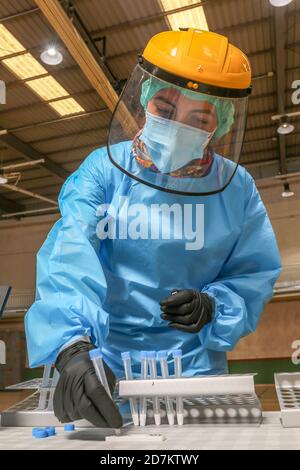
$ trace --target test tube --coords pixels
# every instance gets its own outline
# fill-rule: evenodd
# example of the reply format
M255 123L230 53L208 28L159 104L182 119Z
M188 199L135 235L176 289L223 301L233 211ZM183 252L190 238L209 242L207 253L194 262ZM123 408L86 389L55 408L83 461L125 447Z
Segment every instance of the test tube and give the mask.
M57 369L54 369L53 377L52 379L48 402L47 411L53 411L53 399L55 390L59 377L59 373Z
M181 377L182 375L182 350L178 349L179 350L174 350L172 353L174 360L174 367L175 377ZM176 407L177 421L178 425L183 425L184 419L184 418L183 397L176 397Z
M167 351L159 351L157 354L157 358L160 362L162 377L165 379L169 378L167 359L168 354ZM165 399L166 409L168 421L169 425L174 425L174 414L173 405L172 401L170 397L166 396Z
M149 351L148 354L149 365L150 371L150 378L153 379L157 379L157 375L156 356L156 352L154 351ZM154 398L153 396L153 408L155 424L158 426L161 424L160 408L159 397L155 396Z
M145 351L141 351L141 380L146 380L148 376L148 361L147 352ZM140 400L140 424L141 426L145 426L146 424L147 410L147 401L146 397L142 397Z
M40 410L44 410L46 407L46 400L50 385L50 379L52 364L50 363L51 364L46 364L44 367L43 376L40 388L40 394L38 408Z
M126 380L133 380L131 361L131 356L130 352L122 352L121 355L123 361L125 373ZM129 400L131 413L134 425L137 426L139 425L139 420L138 403L136 398L130 398Z
M103 355L100 349L93 349L89 351L89 355L92 362L98 379L104 388L109 397L112 399L112 397L107 380L107 379L103 363ZM120 430L119 429L115 429L115 434L120 434Z

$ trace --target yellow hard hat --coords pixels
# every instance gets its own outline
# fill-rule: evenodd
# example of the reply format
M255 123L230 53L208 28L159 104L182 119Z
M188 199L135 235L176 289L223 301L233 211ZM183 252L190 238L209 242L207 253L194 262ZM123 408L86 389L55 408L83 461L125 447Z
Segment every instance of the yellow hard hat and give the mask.
M251 67L248 59L242 51L230 43L226 37L215 33L190 28L177 31L169 31L160 33L151 38L139 60L142 67L156 77L179 86L203 93L231 98L238 98L248 96L251 92Z

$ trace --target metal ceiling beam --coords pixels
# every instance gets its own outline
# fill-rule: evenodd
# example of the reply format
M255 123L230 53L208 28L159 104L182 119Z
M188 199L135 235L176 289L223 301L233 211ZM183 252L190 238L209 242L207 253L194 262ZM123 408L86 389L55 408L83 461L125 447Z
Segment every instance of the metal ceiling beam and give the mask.
M12 20L20 17L39 12L39 8L35 8L37 7L26 10L13 14L0 18L0 23L4 23L4 22Z
M275 58L276 74L277 98L278 114L285 114L285 88L286 84L285 75L286 58L285 43L285 39L286 30L285 26L286 16L286 7L279 8L274 8L274 19L275 41ZM283 174L287 172L286 165L286 157L285 136L279 134L279 147L280 165L280 169Z
M25 209L25 208L23 205L10 200L5 197L1 195L0 196L0 211L2 211L8 213L21 211Z
M276 149L272 148L273 147L269 147L263 150L256 151L254 151L242 153L243 158L244 157L248 157L246 156L253 155L255 152L255 155L264 154L266 154L266 152L272 152L275 154ZM288 149L298 148L299 146L296 144L291 144L293 145L288 145L287 148ZM299 151L299 155L300 157L300 153Z
M93 147L97 148L106 144L106 141L102 142L98 142L76 146L66 148L59 150L48 152L47 151L47 155L56 155L60 153L66 153L77 150L81 150L89 148L93 148ZM64 164L67 165L71 162L65 161Z
M97 40L97 37L104 36L109 33L115 33L141 26L151 24L158 21L163 19L170 15L194 9L203 6L207 3L207 0L205 1L201 1L191 4L186 5L173 9L166 11L161 10L160 12L140 18L135 19L128 21L123 22L93 31L90 33L93 38Z
M166 17L173 14L179 13L183 11L188 11L205 5L206 2L209 6L210 1L203 2L197 2L193 4L186 5L178 8L165 11L161 11L151 15L135 19L131 21L127 21L116 24L95 30L90 33L93 38L96 39L99 37L109 34L120 32L137 27L154 23L165 18ZM211 31L221 33L225 33L242 29L258 24L262 23L262 25L272 21L272 17L265 17L249 21L235 25L231 25L223 28L215 29L211 29ZM300 9L299 9L289 12L289 15L294 16L300 13Z
M83 135L89 135L90 133L97 132L107 132L108 128L108 126L102 126L100 127L88 128L78 132L73 132L66 134L54 135L56 136L51 137L47 137L42 139L31 141L30 140L30 145L34 145L42 143L55 141L56 142L60 139L64 139L70 137L75 137Z
M49 76L58 77L65 74L66 73L71 72L78 71L82 73L78 65L74 65L68 66L66 67L62 67L58 69L54 69L53 72L49 72L29 78L25 79L17 79L9 81L6 81L6 89L8 90L20 84L23 84L34 79L34 80L44 78ZM1 61L0 64L1 66Z
M32 103L30 103L24 106L18 107L18 106L6 109L4 109L0 112L0 116L5 115L12 112L22 112L23 110L27 110L34 109L34 108L42 106L47 105L65 100L69 98L73 98L75 99L91 95L96 93L96 91L92 88L90 88L90 89L76 93L49 100L39 100Z
M105 113L103 112L107 112L110 110L107 108L102 108L100 109L91 111L75 115L69 116L64 117L51 120L43 121L13 128L9 129L10 132L14 133L18 132L22 132L22 131L39 127L45 127L50 126L53 124L55 124L85 118L95 115Z
M244 166L251 167L265 166L275 164L279 164L279 163L278 159L270 159L272 160L259 161L261 162L257 161L242 162L240 163ZM287 158L287 162L291 162L298 161L299 163L299 154L294 154Z
M55 163L43 155L41 154L28 144L25 143L19 139L15 136L9 133L0 133L0 141L4 143L8 147L22 154L25 159L30 161L44 159L45 161L42 166L59 178L64 181L68 177L70 173L66 170Z

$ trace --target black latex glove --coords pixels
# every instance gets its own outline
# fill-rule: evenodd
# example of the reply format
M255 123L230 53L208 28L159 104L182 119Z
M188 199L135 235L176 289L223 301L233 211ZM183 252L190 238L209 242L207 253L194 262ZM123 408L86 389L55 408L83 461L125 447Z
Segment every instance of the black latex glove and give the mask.
M122 418L115 404L108 395L96 376L92 362L89 357L89 351L96 348L92 344L80 341L62 351L58 357L55 365L60 374L53 401L55 415L62 423L69 422L80 419L86 419L97 427L105 427L118 428L122 426ZM109 387L112 393L115 385L116 379L114 374L108 366L104 363L105 370Z
M207 294L201 293L195 290L183 290L181 291L177 291L165 299L160 302L161 310L162 311L161 318L170 322L169 326L188 333L196 333L200 331L202 327L212 319L213 305L213 301Z

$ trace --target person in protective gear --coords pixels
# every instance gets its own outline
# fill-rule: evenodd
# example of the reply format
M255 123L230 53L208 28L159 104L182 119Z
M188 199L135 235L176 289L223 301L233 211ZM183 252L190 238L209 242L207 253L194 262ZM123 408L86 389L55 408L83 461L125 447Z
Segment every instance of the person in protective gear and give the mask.
M121 353L130 349L134 375L140 375L140 350L181 349L184 375L221 374L228 372L226 352L234 348L239 339L255 330L265 304L271 298L273 286L282 269L275 237L263 203L251 177L239 162L245 127L248 97L251 90L251 71L247 57L222 35L193 29L160 33L150 40L122 94L111 121L107 147L95 150L65 182L59 196L61 218L53 227L38 254L36 300L26 316L26 333L31 367L54 362L61 373L54 399L54 411L60 420L85 417L95 424L117 427L120 423L118 414L96 381L84 348L101 347L109 376L123 377Z

